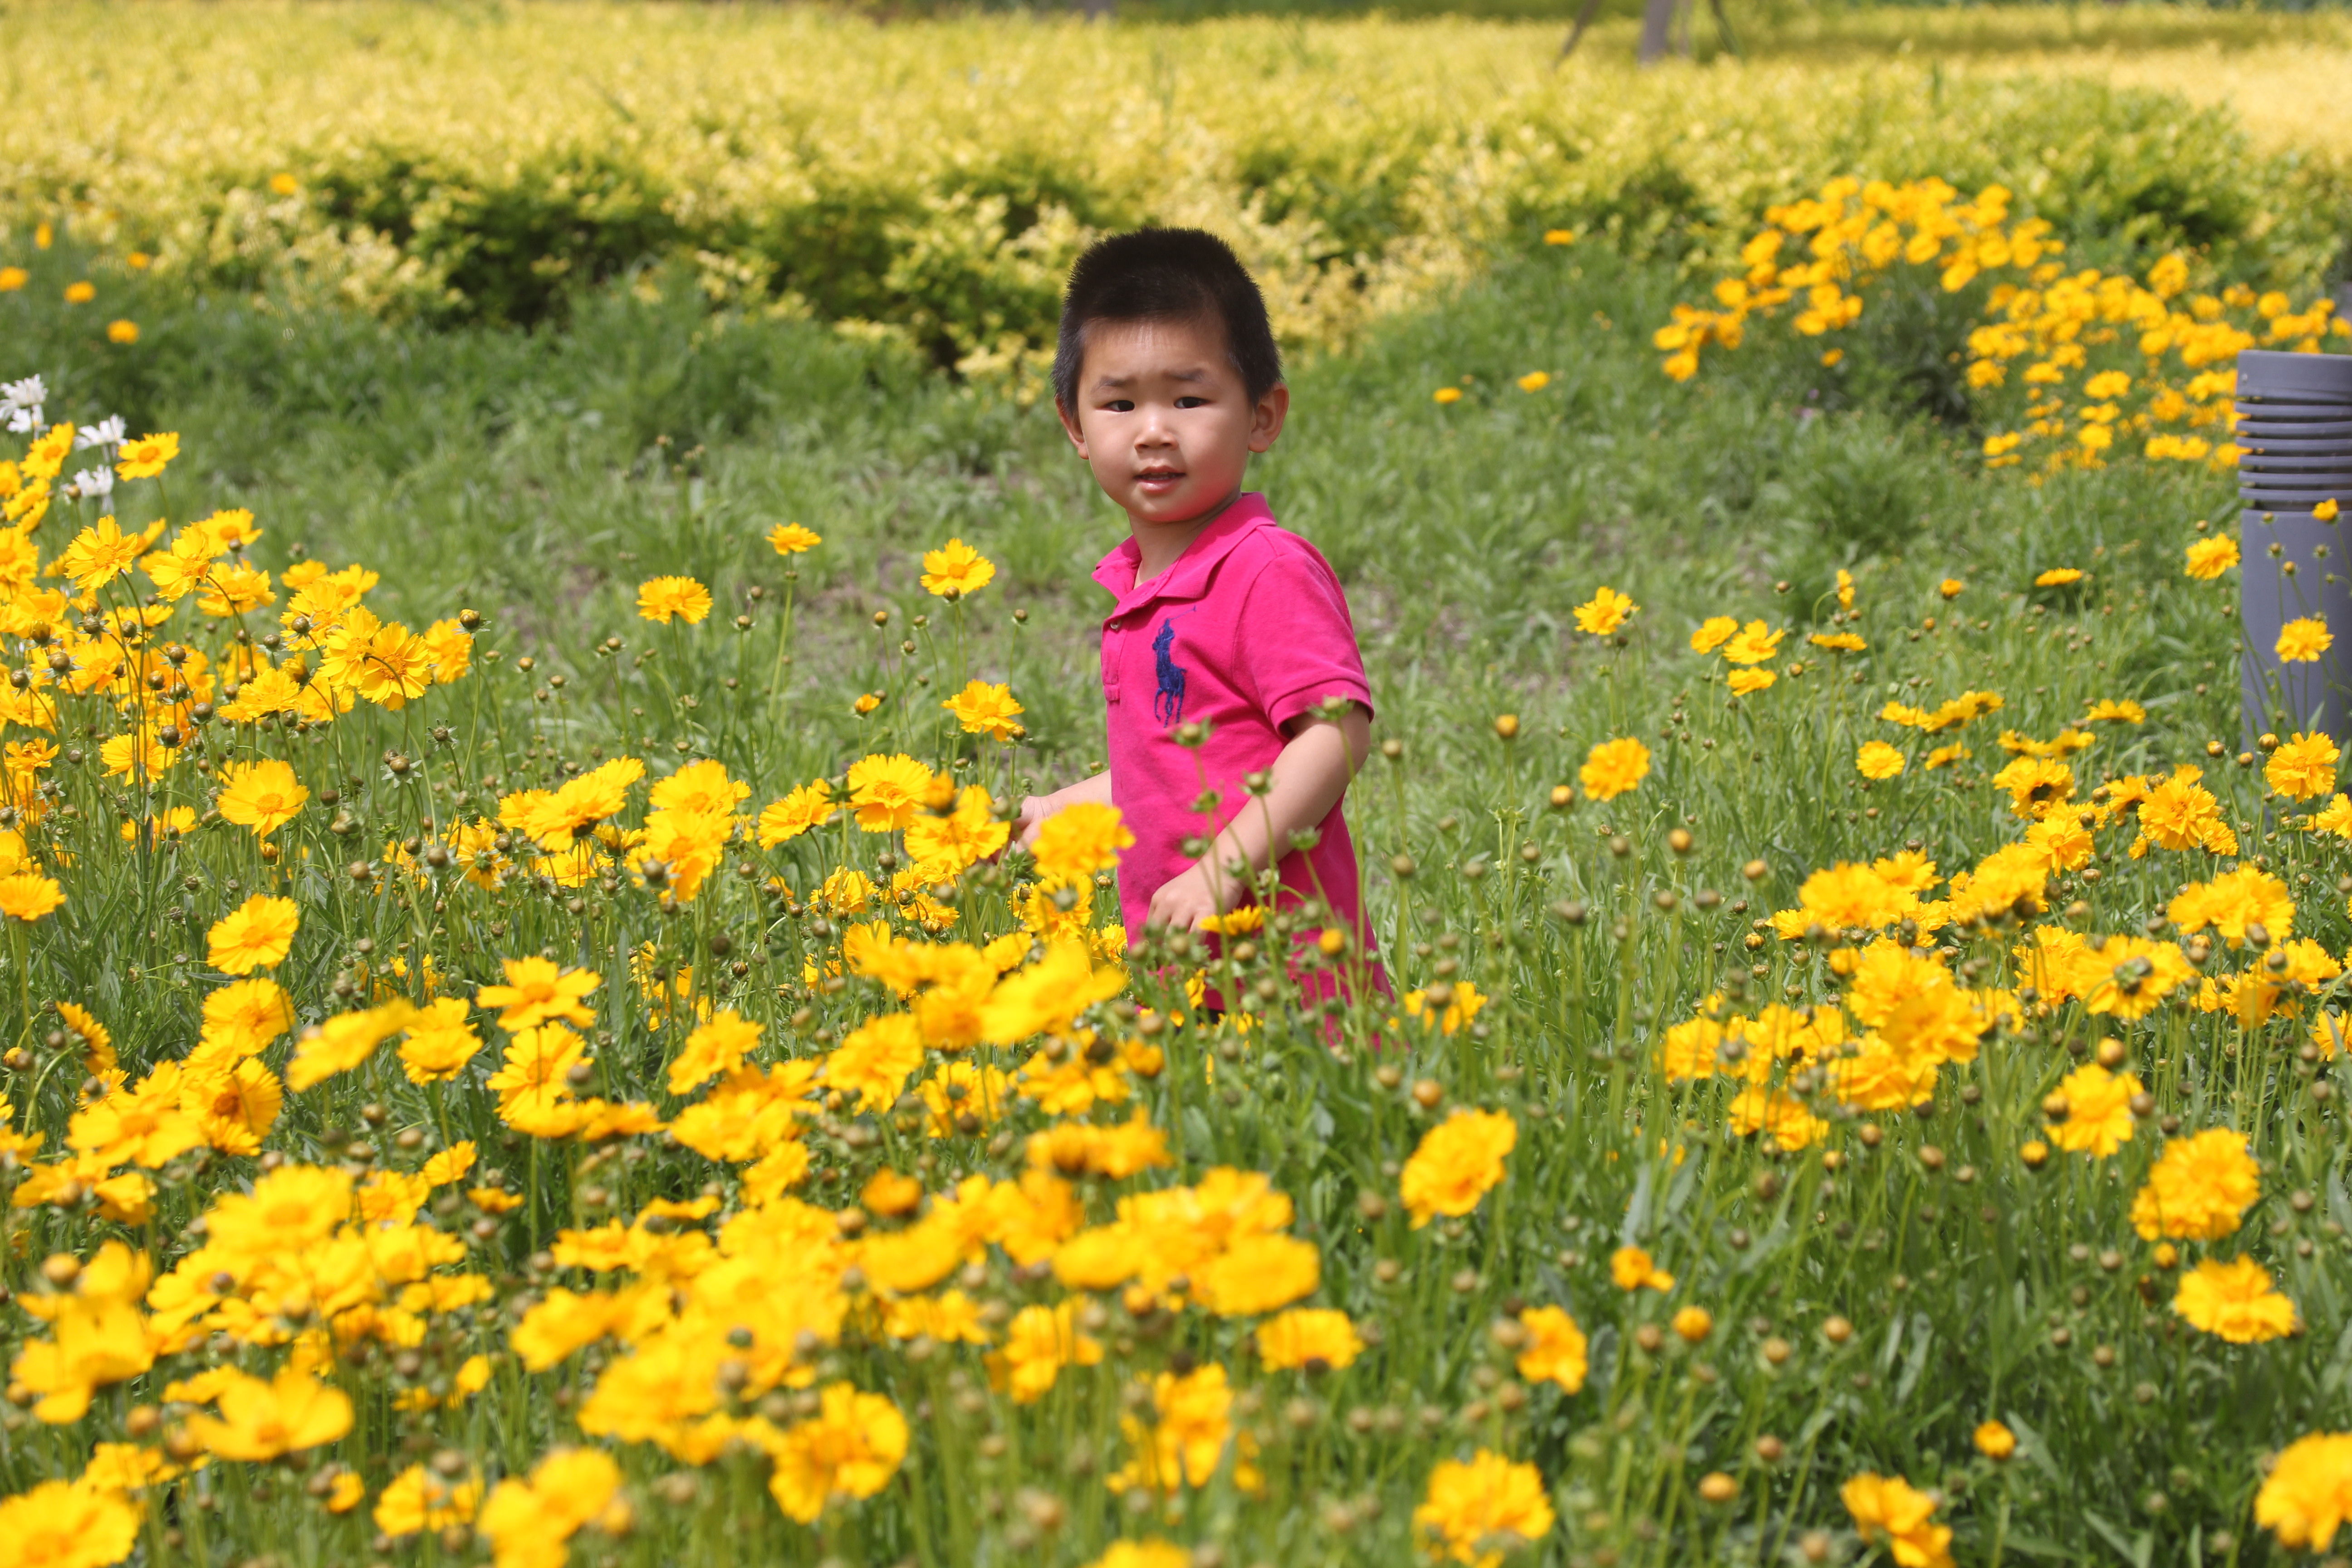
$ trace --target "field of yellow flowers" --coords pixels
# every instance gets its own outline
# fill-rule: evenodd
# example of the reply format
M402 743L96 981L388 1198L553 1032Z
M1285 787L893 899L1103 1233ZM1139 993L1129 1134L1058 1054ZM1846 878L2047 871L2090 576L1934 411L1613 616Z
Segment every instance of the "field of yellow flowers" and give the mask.
M1168 1565L1276 1562L2276 1562L2331 1544L2352 1500L2340 1058L2351 817L2334 743L2287 726L2240 752L2147 647L2159 600L2226 648L2239 542L2186 520L2063 563L1994 551L1955 576L1866 559L1792 586L1730 580L1690 616L1587 580L1562 627L1583 699L1398 700L1355 795L1394 994L1307 907L1132 946L1110 921L1116 816L1071 813L1027 855L1003 853L1040 688L1005 679L1029 617L988 552L935 537L897 601L826 594L827 520L747 528L698 575L715 518L683 497L610 634L552 647L461 601L420 609L373 564L291 548L267 512L203 502L202 452L9 382L5 790L6 1402L0 1405L0 1563L28 1564L733 1561ZM2071 512L2114 490L2179 505L2214 480L2126 446L1969 483ZM1431 445L1573 385L1568 370L1416 395ZM1886 210L1892 193L1832 188L1784 233ZM815 766L793 734L846 723L861 740ZM1964 224L1918 263L1939 278L1982 237ZM1308 1007L1297 975L1322 968L1350 983Z
M81 136L80 176L12 188L1 260L0 635L0 1568L785 1563L1225 1568L1276 1564L2287 1563L2352 1545L2352 1338L2344 1091L2352 819L2337 744L2281 712L2240 733L2238 581L2264 548L2232 502L2229 360L2244 346L2344 352L2290 164L2263 164L2234 223L2190 242L2133 203L2235 133L2164 103L1960 82L1942 127L1832 101L1734 90L1634 206L1549 185L1393 250L1297 253L1374 284L1336 317L1289 279L1295 356L1296 426L1256 478L1348 580L1381 711L1351 798L1380 951L1359 952L1306 906L1129 945L1110 885L1126 826L1096 811L1008 852L1009 804L1097 758L1084 565L1117 537L1046 417L900 331L829 331L801 314L915 322L698 258L563 295L564 329L521 332L364 287L320 194L415 125L495 174L494 73L532 74L572 147L565 59L611 58L606 113L714 193L760 160L683 108L647 36L723 34L747 81L768 49L858 37L821 17L629 11L561 57L542 12L147 10L148 47L99 55L98 11L54 5L1 64L77 110L0 130L11 178ZM1417 39L1397 100L1427 116L1507 31L1238 25L1140 37L1256 55L1270 92ZM1376 104L1317 100L1335 157L1265 201L1185 211L1278 227L1359 197ZM864 36L857 70L899 69L909 102L962 90L937 40L1005 38L979 23ZM335 72L368 50L436 63L330 127ZM405 217L361 238L446 306L452 278ZM796 144L956 162L817 115ZM1050 26L1022 35L1034 70L1108 45ZM147 84L243 58L206 106ZM1160 125L1210 129L1170 54ZM2280 657L2328 658L2329 629L2298 623Z

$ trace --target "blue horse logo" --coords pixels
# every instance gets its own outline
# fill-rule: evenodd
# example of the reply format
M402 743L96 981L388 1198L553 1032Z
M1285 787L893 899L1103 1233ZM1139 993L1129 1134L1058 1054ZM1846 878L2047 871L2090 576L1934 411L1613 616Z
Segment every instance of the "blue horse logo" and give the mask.
M1157 687L1153 705L1153 716L1165 729L1181 721L1185 705L1187 689L1187 670L1173 660L1172 651L1175 636L1174 619L1193 612L1187 610L1165 618L1152 643L1156 662Z

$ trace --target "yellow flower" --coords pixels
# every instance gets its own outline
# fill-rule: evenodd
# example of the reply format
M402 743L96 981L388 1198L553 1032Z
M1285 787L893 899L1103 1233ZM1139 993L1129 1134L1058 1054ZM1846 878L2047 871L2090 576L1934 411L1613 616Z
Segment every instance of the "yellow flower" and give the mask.
M2102 1157L2111 1155L2133 1137L2134 1119L2130 1106L2132 1098L2145 1091L2143 1082L2133 1073L2114 1074L2095 1061L2077 1068L2062 1080L2059 1090L2066 1107L2063 1117L2047 1129L2047 1140L2059 1148Z
M2333 789L2340 752L2334 741L2324 732L2307 735L2298 732L2276 747L2264 765L2264 779L2280 794L2294 800L2309 799L2327 794Z
M1671 1325L1677 1336L1688 1343L1696 1344L1705 1341L1711 1332L1714 1321L1711 1313L1702 1307L1687 1306L1675 1313Z
M1441 1010L1433 1005L1426 991L1418 989L1407 992L1400 1000L1406 1016L1426 1021L1433 1016L1441 1034L1451 1036L1474 1019L1489 999L1466 981L1452 985L1452 997ZM1246 929L1255 930L1264 923L1262 910L1257 921ZM1234 929L1228 915L1225 929L1229 931Z
M1948 601L1956 598L1967 586L1963 581L1954 578L1945 578L1937 584L1937 591L1940 596Z
M1113 1542L1103 1554L1087 1564L1085 1568L1190 1568L1196 1560L1191 1551L1159 1537L1137 1541L1123 1540Z
M109 323L107 333L110 342L119 345L135 344L139 341L140 330L136 322L126 319L118 319Z
M1519 1375L1530 1383L1550 1381L1570 1394L1581 1389L1589 1371L1587 1338L1570 1316L1557 1305L1528 1309L1519 1313L1517 1321L1528 1336L1515 1362Z
M2298 1318L2293 1302L2275 1289L2269 1271L2247 1257L2241 1257L2226 1264L2208 1258L2181 1280L2172 1307L2175 1313L2194 1327L2232 1343L2255 1343L2294 1333Z
M757 819L756 828L761 847L771 848L828 823L835 812L830 782L821 779L793 789L786 796L763 809Z
M1447 405L1460 401L1464 395L1461 389L1455 386L1441 386L1433 393L1433 400L1440 405Z
M225 1367L226 1376L217 1394L218 1419L199 1413L188 1420L189 1434L215 1458L257 1463L271 1460L284 1454L336 1441L351 1429L353 1413L351 1400L341 1390L318 1381L308 1372L289 1363L269 1383Z
M974 864L1001 851L1010 840L1011 824L994 819L986 789L970 784L956 795L954 807L945 812L927 811L906 827L906 848L924 879L933 881L949 881Z
M2313 516L2319 521L2334 521L2339 514L2339 504L2336 499L2331 497L2322 501L2313 508Z
M1579 779L1587 795L1597 801L1608 801L1634 789L1649 773L1651 752L1638 739L1623 738L1595 744L1580 770Z
M216 806L225 821L249 827L258 838L265 838L295 816L309 797L309 792L299 781L291 766L275 758L255 763L230 763L221 770L222 786Z
M2255 1498L2255 1522L2274 1533L2282 1546L2318 1552L2328 1549L2338 1528L2352 1515L2352 1434L2315 1433L2299 1438L2283 1450Z
M1992 780L1994 787L2011 795L2012 811L2021 817L2037 820L2054 805L2072 798L2076 783L2069 766L2054 759L2020 756L1999 771Z
M122 443L118 451L117 471L121 479L131 479L160 476L179 453L179 437L174 433L148 435Z
M559 1447L551 1450L535 1464L528 1480L503 1479L480 1509L479 1530L491 1542L496 1568L561 1568L567 1558L563 1545L584 1526L593 1521L614 1534L625 1531L632 1521L628 1503L618 1497L622 1478L618 1465L607 1453L594 1448Z
M2203 581L2213 580L2241 562L2239 543L2233 537L2222 535L2197 540L2186 547L2185 572L2190 578Z
M240 975L276 966L286 958L299 923L299 912L294 900L257 894L212 926L208 934L208 963L225 973Z
M1172 1493L1181 1486L1205 1487L1216 1471L1230 1443L1235 1447L1234 1482L1244 1491L1255 1491L1261 1480L1250 1460L1255 1443L1245 1432L1236 1445L1230 1414L1234 1398L1224 1367L1213 1363L1189 1373L1161 1373L1151 1381L1151 1401L1155 1421L1148 1430L1134 1416L1122 1417L1122 1427L1138 1450L1134 1459L1105 1482L1115 1494L1143 1486L1162 1493Z
M1901 1478L1886 1478L1865 1472L1848 1480L1842 1489L1842 1498L1865 1543L1885 1536L1893 1560L1904 1568L1950 1568L1949 1546L1951 1529L1930 1522L1937 1502L1932 1495L1919 1492Z
M2260 1197L2260 1172L2242 1134L2225 1129L2213 1129L2168 1142L2133 1202L2129 1218L2142 1238L2221 1239L2237 1232L2245 1212Z
M1902 752L1884 742L1873 741L1863 744L1857 752L1856 766L1864 777L1876 782L1898 776L1907 765Z
M111 515L101 517L95 525L83 529L59 555L55 569L85 592L100 587L126 571L138 560L150 542L144 531L125 535Z
M824 1082L845 1095L854 1095L860 1108L887 1107L897 1100L911 1073L922 1064L924 1047L919 1024L911 1014L877 1016L858 1026L824 1060Z
M1690 637L1689 645L1693 651L1704 654L1712 651L1739 631L1739 623L1732 616L1717 616L1709 617Z
M499 824L519 828L541 848L566 852L597 829L597 824L628 806L628 787L645 776L645 764L635 757L614 757L610 761L552 790L523 790L499 799Z
M2314 662L2332 646L2332 635L2324 620L2314 616L2289 620L2283 626L2274 645L2275 656L2284 662Z
M0 878L0 916L29 923L47 916L64 904L66 900L58 882L36 871L18 871Z
M1777 682L1778 676L1770 670L1748 668L1731 670L1727 677L1727 688L1737 696L1750 695L1769 689Z
M1297 1309L1281 1314L1257 1326L1255 1339L1262 1363L1269 1370L1337 1370L1352 1364L1365 1345L1346 1313L1326 1309Z
M1058 882L1071 883L1117 867L1118 853L1137 842L1116 805L1080 801L1047 817L1039 829L1034 847L1039 873Z
M908 756L873 754L852 763L846 774L850 805L854 808L857 826L866 832L890 832L907 827L913 820L934 780L931 769Z
M372 1009L336 1015L303 1031L286 1070L287 1086L299 1094L333 1076L353 1069L367 1060L378 1044L406 1028L415 1016L415 1008L404 999L398 998Z
M1517 378L1517 384L1523 392L1533 393L1542 390L1550 384L1551 377L1548 372L1535 371Z
M1440 1215L1457 1216L1470 1213L1486 1194L1502 1182L1505 1158L1517 1144L1517 1122L1508 1114L1456 1108L1445 1121L1427 1131L1402 1169L1399 1189L1417 1230Z
M1807 1148L1827 1135L1830 1124L1811 1113L1801 1099L1753 1082L1735 1098L1730 1107L1730 1126L1735 1136L1745 1137L1760 1133L1786 1152Z
M672 1095L685 1095L709 1079L732 1073L757 1046L762 1030L759 1023L744 1019L731 1009L719 1012L693 1030L668 1066L667 1086Z
M797 522L781 524L771 530L765 537L767 542L779 555L785 556L804 552L823 543L822 536Z
M437 996L408 1023L407 1038L400 1040L400 1065L414 1084L440 1084L457 1076L482 1047L482 1039L466 1021L466 1004L460 996Z
M427 641L400 624L371 625L358 618L365 612L354 610L354 623L330 638L320 676L382 707L395 710L425 692L434 682L436 657Z
M908 1447L909 1430L903 1415L887 1397L860 1392L848 1383L837 1382L821 1391L819 1413L765 1441L773 1466L769 1489L786 1516L803 1524L814 1523L835 1499L867 1500L882 1490L896 1474Z
M1313 1244L1282 1235L1261 1235L1234 1241L1222 1256L1200 1268L1193 1275L1194 1295L1204 1309L1222 1317L1254 1316L1276 1310L1312 1293L1320 1284L1320 1257Z
M258 1261L279 1252L292 1253L327 1237L352 1215L352 1179L343 1171L290 1164L257 1177L250 1193L232 1192L216 1200L207 1217L209 1244L220 1247L228 1259Z
M23 460L23 473L30 479L54 479L60 473L65 460L74 448L75 426L69 423L60 423L31 443Z
M1015 721L1024 710L1023 705L1013 699L1007 685L991 684L974 679L957 695L942 702L941 707L954 715L963 733L985 734L999 742L1011 742L1025 732Z
M2254 866L2245 865L2204 882L2189 884L2165 905L2165 916L2186 933L2214 928L2233 949L2243 942L2250 926L2261 925L2274 942L2284 941L2293 932L2296 909L2285 881Z
M1531 1543L1548 1535L1556 1519L1542 1479L1534 1465L1511 1461L1505 1456L1480 1447L1470 1461L1441 1460L1432 1471L1425 1500L1413 1511L1413 1529L1434 1552L1472 1568L1499 1568L1507 1549Z
M653 578L641 584L636 602L641 618L667 625L678 617L689 624L698 624L708 617L714 605L709 590L693 577L667 575Z
M125 1560L138 1542L141 1511L120 1492L100 1487L87 1477L73 1481L44 1480L24 1493L0 1500L0 1560L14 1568L101 1568Z
M1740 630L1725 640L1721 647L1722 657L1730 663L1741 665L1759 664L1776 657L1779 646L1787 632L1770 628L1767 623L1759 619L1748 622Z
M471 1522L483 1489L478 1474L462 1480L446 1479L418 1465L412 1465L384 1487L372 1513L375 1523L385 1533L397 1537Z
M2016 1452L2017 1439L2012 1430L1998 1420L1987 1420L1979 1425L1972 1435L1972 1443L1979 1452L1997 1462L2005 1461Z
M1604 636L1613 633L1625 624L1639 608L1630 597L1604 585L1599 588L1591 599L1575 607L1573 612L1576 624L1580 630L1595 636Z
M931 595L952 600L968 596L994 580L996 566L959 538L952 538L942 547L924 553L921 584Z
M1612 1252L1611 1262L1612 1279L1620 1289L1631 1291L1645 1288L1663 1293L1673 1290L1675 1281L1672 1274L1657 1268L1650 1254L1639 1247L1623 1246Z
M79 280L67 286L62 296L68 304L79 304L90 302L96 297L95 286L88 280Z
M564 1020L584 1027L594 1025L596 1016L582 1005L583 999L599 986L602 978L593 972L581 969L561 970L553 961L534 957L501 961L507 984L480 987L475 1002L484 1009L500 1008L499 1026L512 1034L537 1027L553 1020Z
M1563 228L1554 228L1546 230L1542 239L1546 245L1562 247L1572 245L1576 242L1578 237L1574 231Z
M1016 1404L1034 1404L1052 1389L1063 1366L1098 1364L1105 1354L1102 1345L1076 1327L1076 1300L1066 1300L1055 1308L1034 1305L1023 1308L1006 1327L1003 1348L985 1358L992 1386L1011 1393Z

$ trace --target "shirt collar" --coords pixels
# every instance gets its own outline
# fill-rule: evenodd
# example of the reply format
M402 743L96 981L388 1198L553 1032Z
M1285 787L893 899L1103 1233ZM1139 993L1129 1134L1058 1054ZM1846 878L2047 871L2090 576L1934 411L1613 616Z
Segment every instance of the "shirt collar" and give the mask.
M1244 492L1186 547L1179 558L1150 581L1137 584L1140 549L1131 536L1101 558L1091 575L1118 599L1113 616L1155 601L1198 599L1205 594L1213 569L1240 540L1259 527L1272 524L1275 520L1263 494L1256 492Z

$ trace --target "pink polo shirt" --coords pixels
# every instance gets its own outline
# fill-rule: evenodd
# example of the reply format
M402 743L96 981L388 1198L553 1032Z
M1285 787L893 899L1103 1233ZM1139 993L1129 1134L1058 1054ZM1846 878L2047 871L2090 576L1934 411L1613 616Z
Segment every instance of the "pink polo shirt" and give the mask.
M1212 830L1194 806L1205 788L1220 795L1214 820L1219 828L1252 804L1241 779L1273 763L1288 741L1283 728L1332 697L1370 707L1369 689L1344 594L1328 563L1308 542L1277 526L1263 495L1241 495L1159 576L1138 584L1139 549L1131 538L1100 560L1092 574L1118 601L1103 623L1101 658L1114 801L1137 840L1121 857L1118 886L1129 937L1139 940L1153 893L1193 863L1181 846ZM1283 907L1318 896L1369 955L1355 855L1339 805L1323 821L1315 848L1284 854L1278 863ZM1196 750L1178 744L1177 730L1189 721L1206 725L1210 738Z

